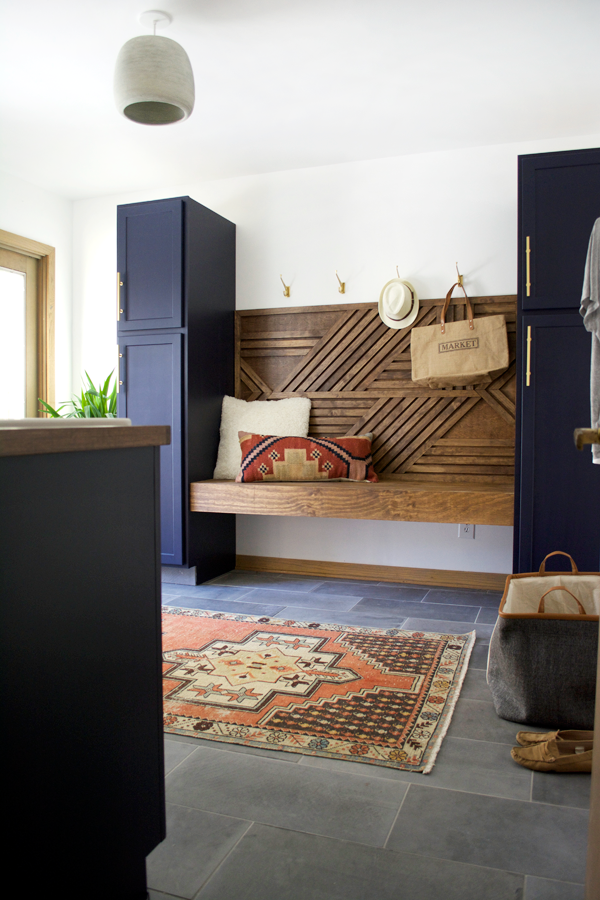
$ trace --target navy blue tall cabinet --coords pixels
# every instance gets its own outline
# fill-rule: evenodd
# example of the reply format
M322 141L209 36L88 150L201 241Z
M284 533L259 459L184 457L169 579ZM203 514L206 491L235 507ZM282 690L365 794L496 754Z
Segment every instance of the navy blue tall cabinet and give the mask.
M222 397L234 392L235 239L235 225L188 197L122 205L117 208L117 228L119 384L118 415L130 418L134 425L171 425L172 445L161 448L161 564L189 571L189 581L203 582L235 566L235 519L234 515L189 513L189 482L211 478L216 460Z
M592 464L590 451L578 452L573 444L573 428L590 426L590 363L591 337L584 327L579 311L588 243L593 224L600 215L600 149L519 156L519 279L518 326L517 419L514 572L535 571L545 555L555 549L571 553L582 571L598 571L600 549L600 467Z

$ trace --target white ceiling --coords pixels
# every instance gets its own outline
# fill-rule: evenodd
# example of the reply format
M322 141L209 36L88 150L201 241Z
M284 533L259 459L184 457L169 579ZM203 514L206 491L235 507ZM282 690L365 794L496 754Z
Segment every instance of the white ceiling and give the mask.
M48 0L1 0L0 73L1 169L60 194L74 198L209 179L460 147L600 133L600 0L308 0ZM172 25L161 33L181 43L190 57L196 81L196 107L189 121L155 128L134 124L117 114L112 97L114 61L124 41L149 31L138 23L138 13L151 8L165 9L175 17Z

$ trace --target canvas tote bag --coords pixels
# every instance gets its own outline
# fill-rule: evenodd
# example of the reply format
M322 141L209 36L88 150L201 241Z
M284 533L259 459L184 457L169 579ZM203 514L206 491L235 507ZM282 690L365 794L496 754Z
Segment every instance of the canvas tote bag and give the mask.
M518 723L564 729L592 729L594 725L595 694L600 602L600 573L580 573L570 555L556 551L548 555L566 555L571 562L571 573L545 572L545 558L538 573L521 574L509 576L499 610L499 616L491 638L488 659L487 678L496 711L500 717Z
M431 388L488 383L509 366L509 355L506 324L504 315L485 316L474 319L471 303L462 284L456 283L448 291L442 311L440 324L414 328L411 333L412 381ZM446 323L446 316L453 292L459 286L465 295L468 317L466 321Z

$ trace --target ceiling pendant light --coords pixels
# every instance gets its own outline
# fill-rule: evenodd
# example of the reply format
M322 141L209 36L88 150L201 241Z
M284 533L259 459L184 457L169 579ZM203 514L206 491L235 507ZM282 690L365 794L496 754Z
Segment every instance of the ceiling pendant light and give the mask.
M193 70L190 61L184 49L174 40L156 35L156 27L168 27L173 17L164 11L152 10L141 14L139 19L142 24L153 26L154 34L135 37L125 43L118 55L115 72L114 88L117 107L123 115L134 122L150 125L164 125L187 119L192 112L195 98Z

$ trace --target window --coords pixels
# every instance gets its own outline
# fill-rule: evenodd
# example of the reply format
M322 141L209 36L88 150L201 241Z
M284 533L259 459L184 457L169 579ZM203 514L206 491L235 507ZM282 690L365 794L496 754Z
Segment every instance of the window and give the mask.
M38 397L54 405L54 248L47 245L0 230L0 418L40 417Z

